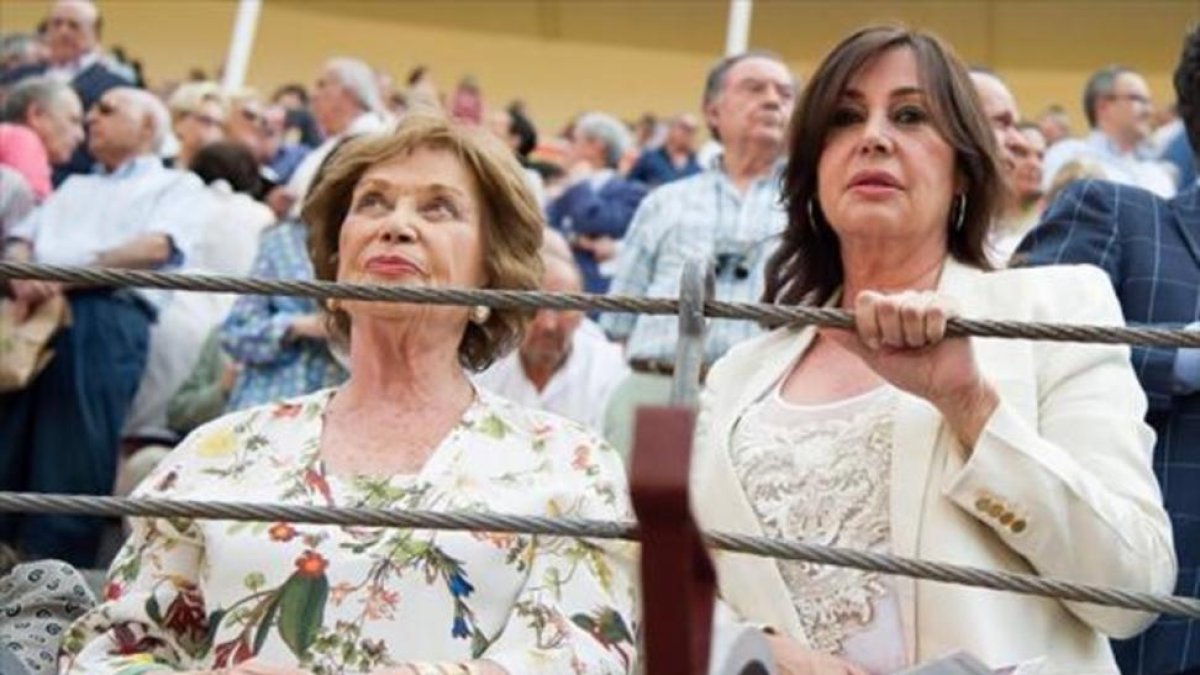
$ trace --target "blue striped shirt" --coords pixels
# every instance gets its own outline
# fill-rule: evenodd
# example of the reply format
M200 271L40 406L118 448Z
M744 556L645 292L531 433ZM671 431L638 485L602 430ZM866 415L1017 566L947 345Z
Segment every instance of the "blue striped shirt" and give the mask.
M710 259L716 272L714 299L725 301L758 302L764 289L765 266L788 221L781 204L779 188L783 162L779 162L769 174L755 180L741 194L723 171L716 168L657 188L641 203L625 237L609 294L657 297L679 297L682 272L686 261L697 256ZM601 325L616 339L627 340L627 358L673 361L678 335L677 317L608 313L601 317ZM719 319L711 321L705 347L705 363L711 364L735 344L758 334L762 330L754 322Z

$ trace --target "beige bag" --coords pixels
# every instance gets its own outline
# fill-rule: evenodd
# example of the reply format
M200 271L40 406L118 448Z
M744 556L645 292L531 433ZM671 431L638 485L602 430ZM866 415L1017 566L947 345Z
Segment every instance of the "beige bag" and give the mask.
M57 295L37 305L33 312L19 324L14 321L14 302L7 299L0 300L0 393L13 392L24 388L43 370L53 356L53 352L49 347L51 340L60 329L70 324L69 306L64 296Z

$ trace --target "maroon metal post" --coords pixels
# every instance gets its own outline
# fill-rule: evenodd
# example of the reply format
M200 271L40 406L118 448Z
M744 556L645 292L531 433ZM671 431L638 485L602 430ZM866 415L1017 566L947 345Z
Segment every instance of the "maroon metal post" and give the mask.
M637 411L631 478L632 500L640 528L643 623L643 657L647 675L705 675L708 671L715 589L715 573L690 507L688 484L695 412L687 407L643 407Z

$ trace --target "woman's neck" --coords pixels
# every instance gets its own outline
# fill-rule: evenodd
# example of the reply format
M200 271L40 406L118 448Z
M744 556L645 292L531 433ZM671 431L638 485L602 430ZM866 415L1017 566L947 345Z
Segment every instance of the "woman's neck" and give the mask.
M464 410L473 398L473 389L458 360L458 339L419 327L417 320L368 320L356 321L351 336L350 359L350 376L338 396L341 404L358 408L386 408L394 412L407 410L414 412L451 408L457 410Z
M869 246L847 246L843 243L842 256L844 275L842 303L843 307L852 308L859 293L867 290L888 293L910 290L926 291L936 289L946 255L945 242L936 245L927 244L914 248L897 245L893 242L879 242Z

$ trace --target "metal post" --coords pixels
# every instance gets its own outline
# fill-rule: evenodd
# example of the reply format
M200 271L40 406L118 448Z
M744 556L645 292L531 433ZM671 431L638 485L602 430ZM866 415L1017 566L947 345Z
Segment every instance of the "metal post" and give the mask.
M727 57L745 52L748 47L751 24L752 0L730 0L730 7L727 28L725 51Z
M233 27L222 80L222 89L229 94L243 88L249 63L261 8L262 0L239 0Z
M701 375L704 359L704 351L707 323L704 316L704 304L714 285L713 272L707 260L702 258L692 258L686 262L681 278L679 316L679 338L677 343L670 403L674 406L693 408L698 404Z

